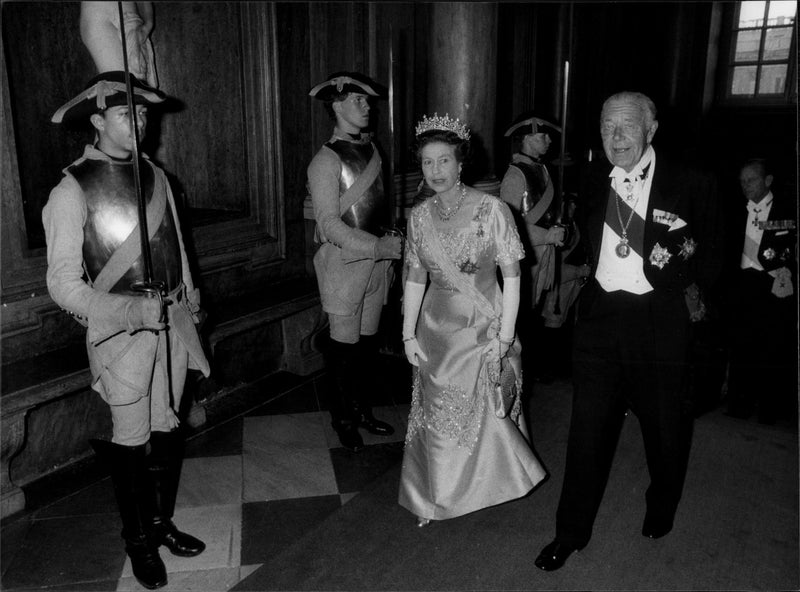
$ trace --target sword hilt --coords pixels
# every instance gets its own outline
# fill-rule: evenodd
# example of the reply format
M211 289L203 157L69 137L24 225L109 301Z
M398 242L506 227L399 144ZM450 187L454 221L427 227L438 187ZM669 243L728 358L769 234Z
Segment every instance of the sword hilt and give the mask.
M132 283L130 287L133 291L142 293L145 297L158 299L160 311L159 322L166 323L166 305L171 303L166 297L166 287L164 282L158 281L138 281Z

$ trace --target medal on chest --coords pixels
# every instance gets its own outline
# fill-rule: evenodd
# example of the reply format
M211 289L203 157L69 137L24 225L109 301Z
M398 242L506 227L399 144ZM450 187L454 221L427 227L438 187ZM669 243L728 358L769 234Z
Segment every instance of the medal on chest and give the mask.
M620 258L626 258L630 253L630 247L628 243L628 239L624 236L623 236L618 244L616 245L615 250L616 255Z
M635 208L639 200L638 196L632 205L627 219L624 223L622 217L619 204L621 199L617 194L615 202L617 214L620 225L620 231L621 237L619 242L615 248L615 252L618 257L623 259L629 256L631 249L627 235L627 230L635 213Z

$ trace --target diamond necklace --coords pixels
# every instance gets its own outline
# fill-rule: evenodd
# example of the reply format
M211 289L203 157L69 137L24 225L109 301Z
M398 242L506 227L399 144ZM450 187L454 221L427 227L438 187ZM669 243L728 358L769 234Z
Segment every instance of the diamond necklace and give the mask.
M444 208L442 205L438 193L434 198L434 205L436 206L437 214L442 221L446 221L453 217L458 212L464 201L467 195L466 186L462 183L459 182L460 190L460 196L455 205L450 208Z

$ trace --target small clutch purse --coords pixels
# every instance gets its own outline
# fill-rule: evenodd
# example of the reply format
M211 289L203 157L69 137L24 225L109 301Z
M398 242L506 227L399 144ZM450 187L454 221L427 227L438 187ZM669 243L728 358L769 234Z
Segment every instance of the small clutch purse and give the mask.
M500 371L499 380L495 387L495 413L498 418L505 418L510 413L518 396L517 379L514 369L507 357L500 360Z

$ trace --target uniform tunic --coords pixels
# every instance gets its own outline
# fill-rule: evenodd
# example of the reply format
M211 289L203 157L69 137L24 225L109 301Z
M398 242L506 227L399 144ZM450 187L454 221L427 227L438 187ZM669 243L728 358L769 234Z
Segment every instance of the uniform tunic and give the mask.
M187 368L199 369L207 376L210 370L192 319L199 308L199 295L192 282L173 198L163 171L149 163L155 174L154 191L165 191L168 206L165 215L173 217L180 253L180 270L182 283L174 290L168 310L168 329L157 334L150 331L129 332L126 322L126 308L131 296L96 289L86 278L84 261L85 232L88 216L87 204L83 189L67 168L60 183L52 190L42 215L47 245L47 284L50 295L60 307L82 319L87 327L86 343L93 380L92 386L112 408L115 442L131 446L146 443L150 430L169 431L169 418L179 407ZM118 166L133 166L130 162L115 161L92 146L87 146L82 157L70 166L76 166L88 160L102 160ZM125 231L139 233L137 227Z

